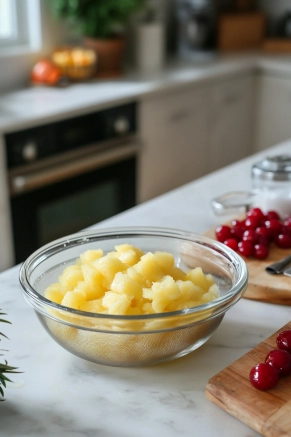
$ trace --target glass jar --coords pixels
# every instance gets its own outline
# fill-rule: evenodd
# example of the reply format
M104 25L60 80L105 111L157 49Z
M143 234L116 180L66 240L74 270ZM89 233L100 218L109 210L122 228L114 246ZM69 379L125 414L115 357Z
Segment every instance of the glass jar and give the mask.
M263 158L262 160L253 165L251 169L252 187L252 191L241 191L229 192L212 200L211 204L212 208L216 215L236 213L255 207L261 208L263 212L274 210L283 218L291 215L291 155L278 155Z
M253 190L257 193L254 198L254 205L261 208L264 212L272 210L277 211L282 218L291 215L291 155L280 155L278 156L266 157L261 161L253 165L251 173Z

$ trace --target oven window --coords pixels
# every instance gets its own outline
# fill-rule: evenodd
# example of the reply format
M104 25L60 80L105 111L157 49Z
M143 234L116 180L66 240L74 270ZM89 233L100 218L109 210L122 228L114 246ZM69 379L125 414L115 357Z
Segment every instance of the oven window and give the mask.
M97 223L115 214L118 210L116 185L114 181L109 181L99 184L82 192L72 193L61 199L56 199L41 205L37 211L37 218L39 237L39 244L43 245L61 236L70 234L88 227L93 223Z
M135 205L136 169L136 158L132 157L120 162L50 185L12 197L10 203L11 207L15 256L15 262L19 263L23 261L34 251L43 245L53 240L82 230L99 222L128 209Z

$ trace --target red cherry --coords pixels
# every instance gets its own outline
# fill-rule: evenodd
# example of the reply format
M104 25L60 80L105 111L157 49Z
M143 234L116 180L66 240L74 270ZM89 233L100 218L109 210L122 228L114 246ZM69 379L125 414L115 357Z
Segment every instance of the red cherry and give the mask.
M279 221L280 219L280 218L279 214L275 211L271 210L272 211L268 211L265 215L265 216L267 220L271 220L274 219Z
M291 236L291 226L287 226L283 224L281 227L281 233L285 235Z
M260 390L267 390L273 388L277 383L279 379L279 373L277 369L273 366L266 363L260 363L253 367L250 372L250 381L254 387Z
M260 224L260 220L256 217L247 217L245 221L245 225L246 229L256 229L259 225Z
M259 219L260 221L264 219L264 215L261 209L257 207L255 207L253 208L248 211L247 212L247 217L255 217Z
M234 221L233 219L231 223L232 227L232 228L239 227L245 229L245 225L244 220L242 221L234 219Z
M231 238L231 229L229 226L225 225L221 225L217 227L215 231L216 237L218 241L223 242L230 238Z
M266 227L260 226L261 227L257 227L255 231L257 235L257 237L258 243L261 243L267 245L270 243L271 239L269 230Z
M276 340L277 345L279 349L289 351L287 352L291 353L291 330L284 330L279 333Z
M246 257L248 257L252 256L253 252L253 245L248 241L240 241L238 244L238 252L242 255Z
M265 220L265 227L270 230L270 235L272 235L274 237L278 235L281 231L281 226L282 226L279 220L275 219Z
M235 251L237 251L238 247L238 243L236 239L234 238L230 238L225 241L224 240L224 244L230 248Z
M268 257L269 253L269 249L267 245L261 243L254 245L254 257L258 259L265 259Z
M279 247L282 248L291 248L291 236L290 236L286 234L278 234L274 239L275 244Z
M289 228L291 228L291 218L290 216L288 217L284 220L283 225Z
M258 241L258 235L257 235L255 230L251 229L244 231L242 238L243 241L248 241L253 245L257 243Z
M285 350L271 350L268 354L265 360L266 363L270 365L275 367L278 371L280 376L285 376L291 373L291 357L290 353Z
M231 229L231 233L232 237L236 239L238 241L240 241L242 238L243 234L245 231L244 227L236 226Z

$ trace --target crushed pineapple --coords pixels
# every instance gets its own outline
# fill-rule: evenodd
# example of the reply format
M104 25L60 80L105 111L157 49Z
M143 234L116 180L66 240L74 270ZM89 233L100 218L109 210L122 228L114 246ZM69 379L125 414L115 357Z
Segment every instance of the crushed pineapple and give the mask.
M116 315L129 315L152 314L180 310L200 305L215 299L218 295L218 288L210 274L205 274L199 266L186 273L175 265L173 255L166 252L145 253L134 246L128 244L116 245L115 250L104 255L101 249L87 251L80 255L75 264L67 267L59 277L59 282L50 285L45 291L45 297L59 304L84 311Z

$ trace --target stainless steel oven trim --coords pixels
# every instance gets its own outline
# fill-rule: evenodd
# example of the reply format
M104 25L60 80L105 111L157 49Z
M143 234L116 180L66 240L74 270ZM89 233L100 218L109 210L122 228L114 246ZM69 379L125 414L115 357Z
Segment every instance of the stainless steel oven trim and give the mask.
M97 151L95 146L89 146L86 150L69 152L53 159L48 159L39 165L33 165L25 167L15 168L9 171L9 185L10 195L13 196L40 188L50 184L58 182L84 173L96 169L101 168L106 166L136 155L140 151L141 143L137 138L117 145L113 143L101 148L99 144Z

